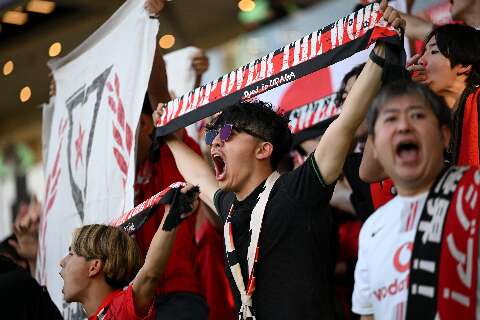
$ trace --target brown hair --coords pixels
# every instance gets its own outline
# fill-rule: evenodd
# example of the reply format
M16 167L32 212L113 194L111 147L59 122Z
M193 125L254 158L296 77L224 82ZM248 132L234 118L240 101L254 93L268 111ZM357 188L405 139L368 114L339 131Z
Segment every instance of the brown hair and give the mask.
M72 251L88 260L95 259L100 259L104 264L103 271L107 283L113 288L121 288L128 285L142 266L142 260L139 249L135 241L125 232L118 228L110 226L97 224L86 225L75 230L71 246Z

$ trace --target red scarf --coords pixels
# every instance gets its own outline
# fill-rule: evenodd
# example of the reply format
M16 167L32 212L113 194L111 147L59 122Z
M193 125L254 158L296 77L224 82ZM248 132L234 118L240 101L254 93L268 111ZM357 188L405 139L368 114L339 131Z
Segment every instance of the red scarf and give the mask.
M465 167L450 167L440 178L431 189L425 204L418 226L411 260L410 281L407 305L407 319L437 319L437 315L441 319L475 319L477 294L478 256L478 244L480 217L480 169Z

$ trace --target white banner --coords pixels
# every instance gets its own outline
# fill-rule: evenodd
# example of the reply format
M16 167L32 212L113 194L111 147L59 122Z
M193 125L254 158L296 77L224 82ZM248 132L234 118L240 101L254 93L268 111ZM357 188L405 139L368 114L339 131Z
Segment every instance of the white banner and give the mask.
M78 319L82 316L77 306L64 304L62 292L63 282L59 275L59 261L67 252L73 230L83 224L106 223L121 215L125 211L133 207L133 188L135 169L135 134L152 65L156 42L155 37L159 21L149 18L141 0L128 0L109 20L76 49L63 58L51 61L49 65L53 72L56 83L56 95L52 112L45 112L44 129L46 143L45 168L46 186L44 206L44 218L41 225L38 267L39 280L46 285L53 300L64 314L65 319Z
M168 89L172 97L172 98L180 96L194 89L195 83L195 71L192 66L193 57L200 52L200 49L195 47L190 46L169 53L163 56L165 63L168 82Z

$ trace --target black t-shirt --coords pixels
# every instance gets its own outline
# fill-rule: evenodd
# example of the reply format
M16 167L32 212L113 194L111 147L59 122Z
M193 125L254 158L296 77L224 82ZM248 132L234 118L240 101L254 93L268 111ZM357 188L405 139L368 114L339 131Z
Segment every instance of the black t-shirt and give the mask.
M331 251L331 237L332 219L328 204L333 192L334 184L326 186L312 155L303 165L291 172L283 174L276 182L271 192L265 211L259 241L259 260L256 271L256 289L253 295L253 303L257 320L303 319L333 319L333 294L329 274ZM213 201L221 218L225 224L232 202L234 206L232 217L232 228L235 248L239 259L245 286L248 278L247 254L251 233L249 229L251 213L256 203L256 199L263 188L263 182L244 201L237 201L234 193L217 190ZM238 310L241 304L240 296L228 266L227 273Z

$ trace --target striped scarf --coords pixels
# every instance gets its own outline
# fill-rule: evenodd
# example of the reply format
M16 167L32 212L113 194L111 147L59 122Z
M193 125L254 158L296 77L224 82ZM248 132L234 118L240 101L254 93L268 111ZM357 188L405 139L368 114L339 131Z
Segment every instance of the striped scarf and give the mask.
M476 167L450 167L431 188L422 212L415 237L411 260L406 320L423 319L429 320L440 319L475 319L477 305L478 249L480 209L480 170Z
M258 262L259 248L258 242L266 206L272 189L276 181L281 175L275 170L267 179L263 190L258 197L257 202L252 212L250 224L251 237L247 255L248 269L248 278L247 289L245 286L238 257L235 248L232 229L232 216L234 204L231 205L226 222L224 226L224 234L227 262L233 276L236 285L240 293L242 304L238 316L238 320L255 320L255 313L253 309L252 296L255 289L255 269Z

